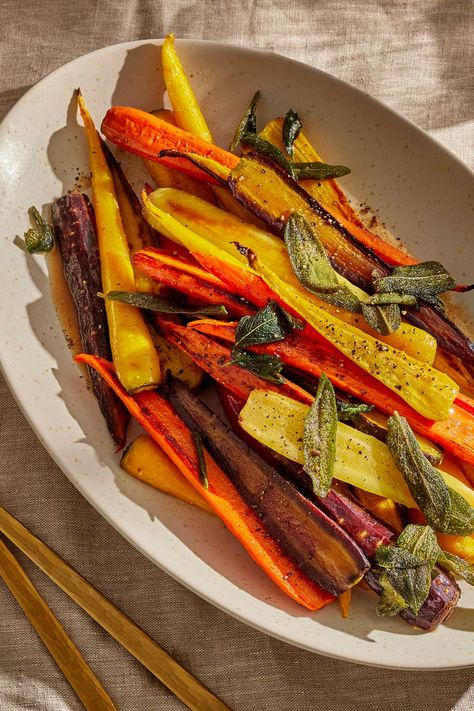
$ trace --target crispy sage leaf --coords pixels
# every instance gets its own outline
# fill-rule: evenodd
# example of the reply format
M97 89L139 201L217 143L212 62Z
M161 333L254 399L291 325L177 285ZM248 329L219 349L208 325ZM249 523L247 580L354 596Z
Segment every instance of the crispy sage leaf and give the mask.
M253 345L265 344L283 340L288 334L294 330L303 328L303 323L292 316L282 307L275 301L271 300L253 316L243 316L240 320L237 327L235 337L235 344L234 348L241 350L249 347Z
M339 165L331 165L323 162L316 161L314 162L303 162L293 163L293 170L296 180L307 179L322 180L340 178L350 173L352 171L347 166Z
M409 306L417 306L417 298L409 294L403 294L395 292L383 292L381 293L377 293L370 296L367 303L371 305L382 305L395 304Z
M403 597L391 583L387 573L383 572L379 579L382 590L376 611L378 616L385 617L395 616L408 607L408 605Z
M338 417L339 421L352 421L356 420L363 413L371 412L374 408L374 406L361 403L337 402L337 407Z
M373 305L369 303L362 303L361 307L363 315L369 326L382 335L388 335L396 331L401 326L401 316L400 307L395 303L391 303L384 305Z
M117 301L140 308L158 312L187 315L195 317L202 316L225 317L228 313L224 305L212 305L194 308L185 306L176 305L152 293L144 292L111 291L106 294L99 293L98 295L107 300Z
M451 501L450 517L447 528L444 532L453 534L454 535L469 535L474 532L474 509L459 493L448 487Z
M474 565L459 557L446 551L441 550L437 561L440 566L448 571L465 579L470 585L474 585Z
M288 217L284 230L284 238L293 269L298 279L303 286L323 300L351 311L360 312L361 308L360 300L346 287L340 284L338 277L329 260L322 244L307 221L301 214L294 212Z
M246 133L241 137L240 141L243 146L249 146L259 153L263 154L279 165L292 177L294 177L293 168L292 164L278 148L271 143L252 133Z
M432 572L440 552L440 548L433 530L428 526L408 525L401 534L394 546L379 546L376 551L376 562L378 566L384 569L380 581L384 592L376 612L382 616L388 616L399 613L402 609L410 608L417 615L429 594L432 578Z
M439 532L456 535L468 535L474 531L474 510L462 496L448 487L439 472L435 469L424 455L406 419L396 412L389 419L387 425L387 445L398 468L406 481L412 495L431 526Z
M404 294L409 294L422 299L453 289L456 285L455 280L440 263L433 261L428 261L416 265L404 266L394 268L390 276L381 277L374 279L374 287L377 292L398 292Z
M204 452L201 435L198 430L192 430L192 436L195 446L198 462L198 466L199 480L203 487L207 490L208 486L207 467Z
M311 406L305 419L303 441L304 465L304 471L310 476L315 494L322 497L326 496L332 482L336 451L337 415L336 399L333 386L328 377L322 372L315 399Z
M299 115L290 108L285 116L282 128L282 137L284 146L287 153L291 159L293 156L293 145L300 132L302 127L302 123L299 117Z
M281 375L283 367L283 363L279 357L274 355L250 353L234 348L232 352L232 360L227 364L232 365L237 365L262 378L271 382L279 384L286 382Z
M35 227L30 227L24 234L24 240L17 235L15 239L15 244L24 250L30 253L44 253L52 250L54 243L54 238L52 230L48 222L43 219L36 207L32 206L29 211L30 217Z
M246 134L256 134L257 130L256 111L258 102L260 98L260 91L257 89L248 107L242 116L238 124L228 151L235 151L239 145L243 136Z

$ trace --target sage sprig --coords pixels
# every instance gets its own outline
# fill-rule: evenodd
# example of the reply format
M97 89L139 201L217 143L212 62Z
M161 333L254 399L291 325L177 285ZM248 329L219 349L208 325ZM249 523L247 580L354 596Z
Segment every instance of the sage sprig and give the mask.
M52 229L48 222L42 217L36 207L32 206L29 211L29 214L34 227L30 227L24 234L23 240L17 235L15 239L15 244L29 253L43 253L51 251L54 246L54 237Z
M271 300L255 314L251 316L244 316L240 319L236 330L234 347L240 349L247 348L253 345L266 344L282 340L295 329L301 330L304 324L290 314L275 301Z
M468 535L474 532L474 510L462 496L448 487L441 475L431 464L424 455L406 419L396 412L389 419L387 425L387 444L397 467L402 474L412 495L431 526L437 531L444 533L456 535Z
M339 421L353 421L357 420L360 415L371 411L374 409L374 405L369 405L361 403L356 403L337 401L337 412Z
M395 304L405 306L417 306L417 299L415 296L408 294L403 294L396 292L379 292L381 293L376 293L370 296L367 302L369 304L378 306Z
M316 495L323 497L328 493L332 481L336 454L337 414L336 399L332 383L323 372L320 377L316 397L309 410L304 423L303 445L304 465L304 471L311 477L313 489Z
M399 305L395 303L389 303L385 305L373 305L369 302L365 303L361 302L362 313L366 321L374 330L382 335L389 335L397 330L401 324L401 314Z
M294 330L303 328L303 323L291 315L275 301L271 300L253 316L243 316L237 326L230 364L238 365L263 378L272 382L280 383L285 382L281 375L283 364L278 356L267 354L259 354L249 353L244 350L252 346L272 343L282 340Z
M250 353L245 351L234 348L232 352L232 360L227 364L232 365L237 365L254 374L272 383L281 384L286 381L281 374L283 367L283 363L279 357L275 355Z
M474 585L474 565L463 559L449 552L441 550L438 559L438 563L441 567L466 580L470 585Z
M302 123L299 117L299 115L290 108L284 119L282 129L282 138L285 149L290 158L293 158L293 145L300 132L302 127Z
M243 114L238 124L229 148L231 152L235 151L239 145L243 136L251 134L256 134L257 128L256 111L258 102L260 98L260 91L257 89L248 107Z
M456 281L439 262L431 261L427 261L419 264L395 267L390 276L378 277L374 279L374 287L377 292L396 292L411 295L418 298L425 299L435 296L440 293L453 289L456 285Z
M228 315L227 309L222 305L212 304L197 308L177 305L170 302L155 294L147 292L138 292L112 291L105 294L99 293L98 295L107 300L116 301L140 308L158 312L184 315L195 317L224 317Z
M345 286L340 284L337 274L331 264L324 247L303 215L294 212L288 218L284 228L284 239L293 269L300 283L307 289L323 300L351 311L360 312L361 308L361 301Z
M410 524L403 530L394 546L379 546L376 551L376 563L383 571L380 577L380 582L383 591L378 605L377 612L380 616L390 616L408 608L417 615L429 595L432 578L432 572L440 553L440 548L433 530L428 526L422 526Z
M321 180L334 179L342 177L351 173L351 169L343 165L333 165L322 162L316 161L314 162L299 162L293 163L293 172L295 179L300 180L308 179Z

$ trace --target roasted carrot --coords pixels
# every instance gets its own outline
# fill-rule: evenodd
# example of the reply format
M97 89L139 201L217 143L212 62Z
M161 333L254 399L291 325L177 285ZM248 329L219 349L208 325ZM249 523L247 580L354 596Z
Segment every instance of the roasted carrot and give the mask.
M285 556L276 542L266 534L258 517L244 502L231 482L209 454L205 452L208 483L208 490L200 483L198 459L191 432L176 413L170 402L156 392L143 392L131 397L119 383L112 364L99 358L80 353L75 359L96 369L121 399L132 415L162 449L241 543L254 560L279 588L295 601L310 610L317 610L335 599L303 575L297 567Z
M262 389L277 392L303 403L311 404L314 398L302 388L288 380L280 385L269 382L235 365L229 365L231 358L230 349L216 342L193 329L183 326L163 317L156 316L155 320L157 327L167 340L176 345L189 354L197 364L215 380L228 388L239 398L246 399L253 389Z
M167 34L162 46L162 60L163 74L170 101L172 105L177 126L207 141L212 142L213 138L180 60L174 45L174 34Z
M172 150L187 153L194 153L199 156L208 157L230 169L239 163L238 157L220 148L162 120L146 112L130 107L115 106L109 109L102 123L102 132L111 141L122 148L150 160L159 160L173 168L178 168L188 175L219 185L219 181L213 181L208 175L188 161L175 158L159 158L159 153L164 150Z
M160 283L177 290L193 298L206 303L214 304L218 303L224 305L232 316L241 316L253 313L254 309L242 300L229 292L225 284L212 274L184 259L161 250L144 250L135 254L132 260L135 269Z
M323 371L334 385L343 391L377 407L380 411L391 414L396 410L407 419L414 430L440 445L446 450L463 461L474 464L474 417L455 404L448 419L443 421L433 421L423 417L406 404L403 400L367 373L363 372L334 348L326 341L306 338L304 332L300 334L293 333L283 341L253 348L255 352L278 355L286 365L318 378ZM190 324L193 328L219 339L232 343L235 336L235 324L203 320Z
M136 287L127 241L120 213L112 175L106 161L100 140L83 98L80 92L77 98L87 137L92 177L92 185L101 265L102 289L106 292L117 290L134 291ZM128 305L108 300L106 306L109 335L112 356L120 381L129 392L156 386L160 381L160 367L159 360L141 310Z

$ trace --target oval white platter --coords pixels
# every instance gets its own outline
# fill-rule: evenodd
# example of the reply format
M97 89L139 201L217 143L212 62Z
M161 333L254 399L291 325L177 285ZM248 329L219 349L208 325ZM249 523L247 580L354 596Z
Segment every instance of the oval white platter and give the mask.
M130 478L121 468L96 404L72 362L52 305L44 258L24 255L11 241L27 227L27 207L44 205L73 187L76 175L89 172L82 126L78 123L72 93L80 85L97 126L110 104L124 104L151 110L163 104L160 40L132 42L108 47L81 57L53 72L30 90L11 111L0 127L1 255L2 308L0 312L0 360L10 386L36 434L66 475L90 502L121 534L165 571L210 602L244 622L278 638L311 651L368 664L414 669L464 666L474 663L474 594L464 586L459 608L445 626L430 635L415 631L399 619L379 619L375 614L376 596L356 590L349 619L342 620L338 605L332 605L313 616L289 600L265 577L219 521ZM239 117L257 87L263 91L260 119L265 121L294 107L303 118L306 131L328 162L348 164L353 170L343 183L352 196L377 208L391 231L422 259L438 259L462 281L469 280L468 267L473 264L473 246L470 242L472 174L461 162L423 132L369 96L316 69L273 54L216 43L187 40L176 43L217 142L226 147ZM125 169L137 170L126 156Z

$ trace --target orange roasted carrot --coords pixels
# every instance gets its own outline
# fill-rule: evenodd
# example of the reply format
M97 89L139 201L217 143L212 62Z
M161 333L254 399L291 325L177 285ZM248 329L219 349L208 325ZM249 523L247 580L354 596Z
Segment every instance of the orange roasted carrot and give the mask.
M213 160L230 169L236 166L239 161L238 157L213 144L199 138L190 133L168 123L153 115L135 108L116 106L109 109L102 123L101 131L107 138L120 147L147 159L157 161L159 153L164 150L172 150L184 153L193 153ZM214 181L210 176L188 161L177 158L170 159L163 157L161 161L166 165L176 168L189 175L219 185L219 181Z
M95 356L81 354L74 359L86 364L100 373L139 423L163 450L186 478L222 520L227 527L242 544L253 559L278 587L296 602L313 611L319 609L333 600L333 596L320 588L305 576L301 572L283 552L276 542L263 529L261 520L244 502L231 482L210 455L205 451L208 483L208 490L200 482L196 449L189 429L178 416L170 403L156 392L144 392L134 396L129 396L118 381L111 363Z
M306 329L299 333L293 333L284 340L276 343L251 348L254 352L278 355L286 365L318 378L323 371L335 386L347 393L375 406L386 414L391 414L396 410L407 419L414 430L441 445L446 450L463 461L474 464L474 416L454 403L449 419L441 421L433 421L423 417L410 407L398 396L369 374L363 371L322 338L306 338ZM235 324L208 320L199 320L188 325L210 336L232 343L235 337Z
M238 366L228 364L231 360L231 354L230 349L214 341L196 330L183 326L163 317L156 315L155 324L164 337L187 353L195 362L215 380L229 389L239 398L246 400L251 391L255 389L262 389L276 392L303 403L311 404L315 398L302 388L288 380L281 385L275 384L261 378Z
M232 316L242 316L253 313L254 309L248 304L228 291L226 284L209 272L181 257L173 255L163 250L150 249L137 252L132 259L133 266L138 270L152 279L205 303L224 305Z

